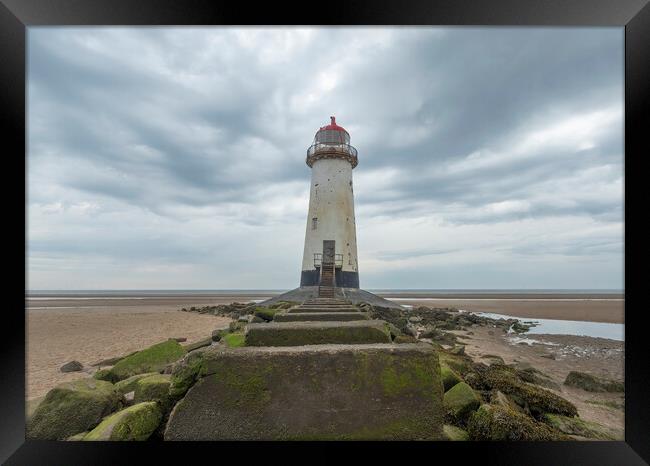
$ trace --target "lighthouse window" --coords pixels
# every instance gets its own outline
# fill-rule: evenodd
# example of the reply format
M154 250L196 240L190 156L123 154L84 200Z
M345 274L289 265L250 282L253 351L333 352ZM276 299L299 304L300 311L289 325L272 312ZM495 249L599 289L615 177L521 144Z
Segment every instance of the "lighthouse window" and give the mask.
M312 219L312 230L316 230L317 228L317 223L318 219L315 217L313 218Z

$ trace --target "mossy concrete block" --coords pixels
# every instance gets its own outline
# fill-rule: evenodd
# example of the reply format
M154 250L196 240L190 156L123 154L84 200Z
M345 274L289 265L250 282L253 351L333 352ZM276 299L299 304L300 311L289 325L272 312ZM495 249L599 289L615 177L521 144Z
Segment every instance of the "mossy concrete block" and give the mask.
M291 346L329 344L353 344L376 343L391 343L390 335L386 324L382 321L368 321L332 322L272 322L264 324L249 324L246 329L246 346Z
M231 333L224 335L221 341L229 347L238 347L245 346L246 342L244 332L238 332L236 333Z
M165 374L155 374L139 379L136 383L135 387L134 402L138 403L146 401L157 401L163 405L167 405L169 398L169 390L171 382L171 375Z
M480 406L481 402L480 398L469 385L464 382L459 382L444 394L444 404L445 408L454 419L463 420L467 418L470 414Z
M446 440L453 441L465 441L469 440L469 435L466 431L458 427L451 425L447 424L443 426L443 434Z
M142 402L115 413L105 419L82 439L85 441L143 441L148 439L151 435L159 426L163 416L161 410L156 402Z
M367 314L359 312L330 312L308 313L283 313L276 313L273 321L278 322L315 321L351 321L368 320Z
M159 372L165 368L165 366L178 360L184 356L187 351L179 343L174 340L167 340L167 341L154 345L144 350L138 352L121 360L109 370L113 382L120 381L137 374L152 372Z
M441 376L443 384L444 391L446 392L450 389L457 384L462 381L461 377L457 374L445 364L441 364Z
M55 440L62 440L81 432L89 430L97 425L102 418L118 408L120 403L121 397L111 383L90 378L61 384L50 390L35 410L26 427L26 437L32 439Z
M545 414L541 420L552 427L566 434L582 437L595 440L625 440L617 437L616 433L606 427L594 422L586 421L576 417L572 417L550 414Z
M123 395L130 392L135 390L138 382L140 379L155 375L158 375L158 372L148 372L150 373L137 374L128 378L118 382L115 384L115 388L119 393Z
M485 441L542 441L571 440L567 436L541 422L537 422L532 418L526 415L504 407L484 404L472 414L468 421L467 428L470 440Z
M437 352L428 344L401 345L385 344L363 345L319 345L299 347L259 347L229 348L217 345L204 352L197 371L202 376L172 411L164 435L166 440L326 440L381 439L385 440L442 439L443 412L442 391Z

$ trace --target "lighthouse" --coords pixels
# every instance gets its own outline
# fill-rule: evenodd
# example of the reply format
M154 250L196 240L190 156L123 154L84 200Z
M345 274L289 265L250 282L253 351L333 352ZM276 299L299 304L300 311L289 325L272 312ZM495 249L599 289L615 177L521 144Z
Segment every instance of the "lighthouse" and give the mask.
M318 286L321 296L333 295L334 288L359 288L359 283L352 171L358 164L357 150L350 144L350 135L344 128L338 125L332 115L330 124L322 127L316 133L312 144L307 151L306 163L311 169L310 200L306 228L300 287Z

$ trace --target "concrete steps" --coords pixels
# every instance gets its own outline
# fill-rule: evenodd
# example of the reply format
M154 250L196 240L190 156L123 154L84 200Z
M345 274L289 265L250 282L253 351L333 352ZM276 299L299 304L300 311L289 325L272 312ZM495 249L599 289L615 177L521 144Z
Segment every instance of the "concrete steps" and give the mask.
M328 344L358 344L381 343L391 343L391 337L385 322L377 320L363 320L359 321L315 321L254 323L246 325L245 336L246 346L294 346Z
M368 320L367 314L360 312L305 312L301 313L279 313L275 315L274 322L284 322L307 321L349 321Z
M298 307L290 308L287 312L292 314L309 313L317 313L328 312L332 313L339 312L359 312L358 308L350 306L346 307L331 307L321 306L319 307L308 307L310 308Z

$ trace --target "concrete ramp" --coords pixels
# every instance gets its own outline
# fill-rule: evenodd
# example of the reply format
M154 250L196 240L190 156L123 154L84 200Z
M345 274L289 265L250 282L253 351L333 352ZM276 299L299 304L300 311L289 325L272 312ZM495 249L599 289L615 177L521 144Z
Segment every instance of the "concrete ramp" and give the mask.
M204 352L200 370L202 376L172 411L165 433L165 440L435 440L442 439L443 412L441 384L438 355L428 344L369 344L365 345L323 345L292 347L254 347L232 348L213 346Z

